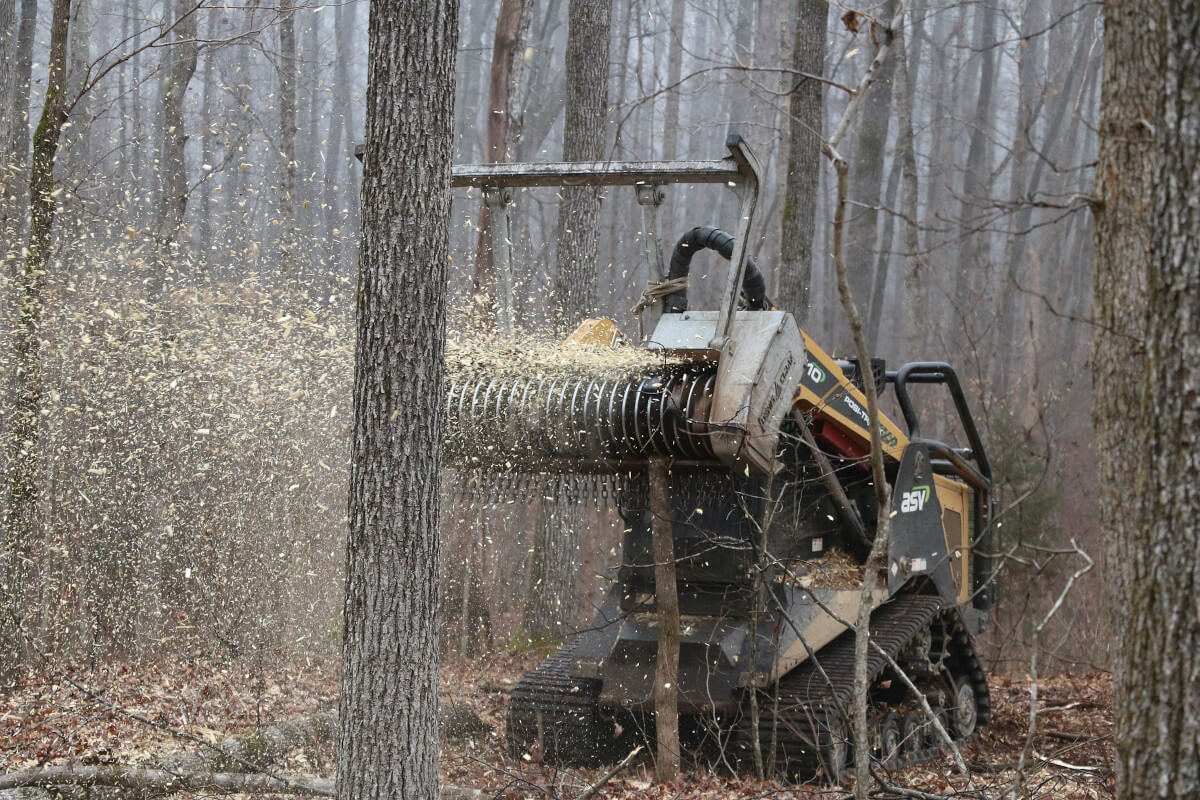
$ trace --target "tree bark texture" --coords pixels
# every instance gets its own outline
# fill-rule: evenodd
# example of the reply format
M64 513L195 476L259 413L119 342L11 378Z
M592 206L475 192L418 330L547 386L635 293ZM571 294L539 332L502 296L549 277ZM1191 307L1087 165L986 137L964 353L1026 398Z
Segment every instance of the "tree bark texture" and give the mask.
M801 327L806 323L812 274L816 205L821 155L823 108L823 87L818 81L795 75L788 105L789 124L788 163L781 233L781 260L775 302L784 310L792 312ZM795 71L817 76L823 74L827 28L828 4L819 0L795 0L795 34L792 66Z
M57 202L54 189L54 168L62 127L66 119L64 96L70 0L56 0L53 9L45 102L35 134L30 183L30 230L23 270L18 278L19 308L12 344L16 387L12 411L14 420L8 455L9 472L4 531L5 540L0 575L0 640L15 644L0 651L0 678L9 675L20 663L24 647L14 623L24 612L22 599L27 589L27 560L37 532L39 440L43 379L41 367L40 329L45 299L45 287Z
M1125 631L1129 623L1138 512L1132 499L1153 490L1140 466L1146 445L1129 427L1141 419L1147 374L1144 341L1146 309L1146 271L1151 259L1153 184L1160 162L1155 148L1153 121L1157 112L1155 86L1160 82L1162 18L1154 1L1137 3L1115 3L1106 8L1099 161L1097 167L1097 197L1103 205L1096 215L1094 292L1095 322L1092 356L1093 417L1100 521L1104 535L1105 573L1110 592L1114 631ZM1119 784L1128 784L1124 731L1129 730L1131 700L1151 688L1139 685L1137 676L1118 668L1114 682ZM1161 648L1175 644L1161 641Z
M369 26L368 83L354 403L340 736L336 796L341 800L438 797L437 722L439 508L448 244L449 184L458 10L456 0L438 3L403 0L372 3Z
M537 533L530 559L528 586L522 624L525 634L533 641L548 638L561 638L573 630L577 621L578 601L576 594L580 555L580 533L582 525L581 505L570 490L572 476L563 476L550 482L539 502Z
M1142 456L1136 463L1146 472L1145 484L1129 494L1128 463L1121 496L1141 500L1137 519L1125 519L1110 512L1109 519L1133 524L1110 531L1128 536L1128 614L1121 631L1115 735L1118 764L1118 797L1178 800L1200 796L1200 516L1200 260L1200 11L1194 2L1174 0L1151 10L1136 23L1164 39L1155 85L1162 88L1157 113L1150 117L1155 127L1156 169L1142 176L1153 181L1149 261L1127 261L1117 269L1136 271L1147 265L1146 384L1125 373L1131 389L1140 391L1143 406L1132 420L1146 435L1128 435ZM1109 431L1131 419L1107 419Z
M569 7L569 25L566 58L566 94L563 157L565 161L593 161L602 159L604 154L609 64L609 39L612 0L571 0ZM556 299L562 316L561 327L569 331L585 317L595 312L600 200L599 187L563 187L557 226L557 261Z

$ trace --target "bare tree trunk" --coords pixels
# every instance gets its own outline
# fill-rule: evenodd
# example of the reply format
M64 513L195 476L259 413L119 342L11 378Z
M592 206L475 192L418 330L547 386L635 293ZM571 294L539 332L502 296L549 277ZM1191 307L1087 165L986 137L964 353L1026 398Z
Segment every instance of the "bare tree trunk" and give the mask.
M360 272L350 492L340 742L338 750L337 798L347 800L391 797L430 800L439 794L437 717L439 525L449 195L458 11L456 0L435 4L406 0L373 3L370 16L362 255Z
M323 115L322 92L325 86L322 78L319 39L322 15L310 10L304 16L304 40L298 60L299 85L305 90L307 103L307 119L302 131L303 139L297 153L297 170L302 164L305 168L298 178L301 184L297 189L297 233L305 243L299 256L314 279L312 289L316 289L315 279L323 272L320 258L308 243L315 243L314 235L320 235L315 225L314 213L318 202L316 168L320 161L319 146L322 140L320 128Z
M964 166L963 195L959 212L959 233L963 238L962 254L955 279L955 303L961 309L969 308L973 292L986 285L986 281L979 276L987 267L985 234L973 231L977 226L975 216L986 202L988 177L992 169L991 156L992 104L997 72L996 65L999 47L995 46L997 11L984 3L974 9L978 17L979 32L974 47L981 49L980 81L977 93L972 97L975 113L970 133L967 160Z
M543 24L538 27L538 35L530 41L542 56L533 60L521 103L521 135L517 144L516 157L519 161L535 159L542 150L546 139L563 110L563 104L552 99L562 96L563 70L558 69L555 62L550 59L552 40L563 0L551 0L537 7L544 8Z
M1096 324L1092 352L1093 415L1100 517L1106 536L1106 578L1112 589L1113 631L1127 628L1127 598L1132 588L1133 538L1128 535L1139 524L1130 496L1138 496L1129 481L1141 482L1140 472L1129 467L1138 462L1145 443L1130 435L1128 421L1139 419L1145 383L1145 364L1146 265L1150 263L1153 185L1159 162L1152 123L1157 111L1154 93L1162 66L1159 34L1147 21L1161 19L1155 2L1114 6L1106 16L1104 35L1105 58L1100 126L1101 137L1097 177L1097 195L1102 205L1096 217L1094 295ZM1119 671L1115 686L1119 721L1125 726L1130 721L1122 716L1126 695L1143 690Z
M298 275L298 257L296 221L296 167L297 97L296 93L297 65L294 0L281 0L279 28L280 44L279 71L279 88L280 138L279 211L281 222L280 245L280 262L284 280L298 280L305 276Z
M548 638L560 639L574 627L577 615L576 580L579 569L580 535L583 520L578 503L566 496L564 489L573 478L551 478L539 503L536 536L531 554L525 607L522 624L525 634L534 642Z
M889 134L892 99L892 83L895 66L893 58L883 62L863 101L861 121L855 126L855 147L851 161L850 199L864 206L856 206L850 211L847 221L847 251L850 286L853 295L863 306L866 320L871 318L873 304L883 300L872 296L874 266L877 253L876 242L879 224L879 213L875 209L881 202L884 179L884 153ZM886 0L880 11L880 20L892 19L896 0ZM883 36L882 32L874 32L863 29L859 36Z
M926 295L923 284L928 265L921 249L918 219L919 191L913 131L913 87L916 81L918 59L908 60L905 30L895 31L893 45L898 65L896 87L897 121L898 128L896 158L901 162L901 206L903 217L902 240L904 244L906 265L904 281L904 290L906 359L921 359L923 353L927 320Z
M604 154L609 62L609 39L611 16L611 0L571 0L569 8L569 28L566 61L567 89L565 112L563 159L569 161L599 161ZM595 309L600 200L598 187L564 187L558 217L556 299L562 315L559 327L569 330Z
M813 245L821 153L823 110L823 87L819 81L794 75L788 104L789 134L788 166L782 221L781 257L775 300L780 307L791 312L802 327L807 323L813 262ZM795 35L792 68L797 72L817 76L822 75L825 57L828 4L819 0L795 0Z
M668 52L667 67L667 87L673 87L667 94L665 102L663 153L663 160L673 160L678 156L676 144L679 138L680 110L680 91L678 87L682 70L682 57L685 47L685 18L687 4L685 0L672 0L669 27L671 42Z
M733 133L747 135L751 121L749 118L751 87L735 73L725 84L725 106L728 117L726 135ZM753 0L746 0L736 5L732 46L734 63L748 65L752 62L753 43L755 38L756 4ZM670 133L664 133L668 138Z
M567 83L563 160L597 161L603 156L607 95L611 0L571 0L566 61ZM524 615L527 633L534 636L544 635L574 624L575 608L573 590L578 564L581 519L576 506L551 492L551 499L542 499L531 563L530 590ZM564 187L558 215L557 232L558 273L556 278L557 328L568 330L594 311L596 300L596 264L598 251L600 195L596 187Z
M891 262L895 255L892 246L894 235L895 213L888 212L883 215L879 236L879 250L873 275L869 308L869 315L866 321L866 338L873 352L878 352L884 357L891 357L894 353L882 351L879 335L883 319L887 289L891 271ZM882 206L894 210L903 168L901 161L897 156L893 155L884 192L881 197ZM898 71L907 69L902 63Z
M20 306L13 338L16 388L12 412L15 419L8 449L8 493L5 506L3 562L0 567L0 638L16 646L0 648L0 678L9 677L20 664L26 648L13 625L25 615L23 599L28 590L26 560L37 535L39 488L37 479L40 436L40 416L43 383L40 340L46 280L57 204L54 182L54 168L62 127L66 120L65 93L67 44L70 15L70 0L54 0L46 91L42 113L35 133L30 184L30 229L23 271L18 278Z
M680 615L676 579L676 569L670 497L670 476L669 459L653 456L649 463L649 497L652 520L656 615L658 634L654 696L657 757L655 765L656 777L661 782L672 781L678 773L680 764L678 697L678 682L680 635Z
M524 43L532 13L532 0L502 0L499 10L494 41L489 87L486 149L485 158L489 163L508 161L513 146L512 124L523 62ZM489 214L487 204L481 202L478 237L472 283L472 293L479 312L485 320L492 320L496 303L513 303L513 297L497 297ZM511 308L507 318L512 319Z
M1008 196L1015 198L1021 197L1028 182L1033 129L1041 105L1035 101L1037 82L1035 63L1041 44L1039 37L1029 41L1029 46L1019 48L1017 70L1018 81L1015 129L1009 152L1010 170ZM998 284L998 316L1002 342L1011 341L1017 328L1017 318L1023 315L1023 301L1014 284L1016 280L1023 280L1024 272L1015 253L1020 237L1015 218L1010 224L1010 235L1004 239L1003 262ZM1008 377L1014 366L1015 358L1005 357L996 360L992 370L994 386L1009 388ZM1027 33L1042 26L1041 18L1035 14L1036 0L1029 0L1022 18L1022 30Z
M8 174L5 180L4 200L0 202L0 214L8 215L2 222L12 237L7 241L20 242L25 231L27 175L29 160L30 128L27 115L30 109L30 90L37 9L37 0L22 0L20 24L17 28L12 70L11 97L8 107L12 114L8 137L0 142ZM9 262L9 270L13 275L19 271L20 259L14 259Z
M62 137L60 160L64 169L77 182L87 171L91 165L90 143L92 123L91 104L88 97L80 94L90 62L90 37L89 0L73 0L68 47L67 86L66 95L69 103L74 101L69 113L69 126L65 126L66 133ZM79 183L71 187L73 196L78 194ZM67 203L74 205L80 201L76 195ZM78 208L73 209L73 217L77 216Z
M336 103L328 137L325 161L330 172L326 180L323 203L326 221L328 248L328 271L340 275L345 247L340 244L350 238L347 233L350 222L341 212L343 207L356 206L358 197L356 171L352 154L355 133L352 104ZM354 33L358 3L337 4L335 12L336 49L335 53L333 87L337 96L345 97L352 94L352 80L349 68L355 44Z
M18 177L10 144L13 139L13 129L18 124L25 124L17 104L16 71L16 60L18 44L16 4L15 0L0 0L0 243L0 261L7 261L9 257L15 258L17 240L14 225L18 212L14 190Z
M158 167L162 184L155 235L158 259L154 277L150 284L150 296L153 301L163 289L167 271L175 261L174 254L184 222L189 192L185 155L185 149L188 138L185 122L185 105L187 90L196 69L198 56L197 33L197 17L194 0L175 0L175 40L165 52L165 60L169 66L162 96L162 136Z
M214 182L212 173L216 135L207 124L201 127L201 168L204 172L200 195L200 206L198 216L199 234L199 252L203 254L203 269L207 272L213 256L214 235L212 195ZM216 83L215 62L218 52L214 49L206 52L202 79L203 85L201 102L202 112L206 117L216 113L214 108ZM215 15L209 15L205 36L210 39L216 39L217 23Z

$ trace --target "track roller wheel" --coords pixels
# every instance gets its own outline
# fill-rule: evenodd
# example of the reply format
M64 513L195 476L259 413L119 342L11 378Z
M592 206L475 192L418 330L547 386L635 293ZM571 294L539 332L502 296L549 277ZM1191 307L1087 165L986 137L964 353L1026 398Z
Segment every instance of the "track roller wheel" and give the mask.
M848 727L839 715L829 715L817 732L818 755L825 782L831 785L841 785L848 776L848 767L850 759L850 739Z
M900 720L900 765L914 762L919 758L923 745L923 728L920 711L912 710L903 714Z
M892 769L898 768L902 762L902 737L899 717L890 711L879 720L877 729L878 745L878 760L885 768Z
M964 677L957 680L952 708L950 709L951 735L959 742L965 741L973 735L978 725L978 713L976 697L970 680Z
M927 750L936 750L944 745L944 741L938 732L937 726L932 719L922 714L922 727L923 739L922 746ZM944 707L936 706L934 712L937 721L948 734L953 737L953 728L950 722L950 715Z

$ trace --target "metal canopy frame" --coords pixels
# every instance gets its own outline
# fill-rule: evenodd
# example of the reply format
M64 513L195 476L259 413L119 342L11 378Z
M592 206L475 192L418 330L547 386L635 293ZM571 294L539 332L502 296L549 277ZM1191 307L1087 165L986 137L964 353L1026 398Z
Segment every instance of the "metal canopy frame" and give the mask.
M726 184L737 194L741 204L730 267L714 337L708 346L720 351L728 340L744 275L751 227L758 200L760 165L744 140L739 134L730 134L725 143L731 154L723 160L690 161L497 163L453 166L451 186L481 188L489 202L493 250L500 256L496 260L498 289L502 283L511 287L511 241L508 213L511 194L499 190L515 188L569 186L639 186L639 203L646 207L647 224L654 224L661 195L657 187L669 184ZM649 261L661 269L661 253ZM647 230L647 236L657 241L657 230ZM648 194L641 187L656 187Z

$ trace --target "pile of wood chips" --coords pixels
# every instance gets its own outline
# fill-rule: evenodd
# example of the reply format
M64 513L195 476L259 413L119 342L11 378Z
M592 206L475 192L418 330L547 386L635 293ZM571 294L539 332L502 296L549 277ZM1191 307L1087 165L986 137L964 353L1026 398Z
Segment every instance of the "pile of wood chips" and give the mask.
M841 550L834 549L828 551L820 558L794 561L787 565L788 572L784 573L782 579L786 583L812 589L861 589L863 578L863 567L853 557Z

